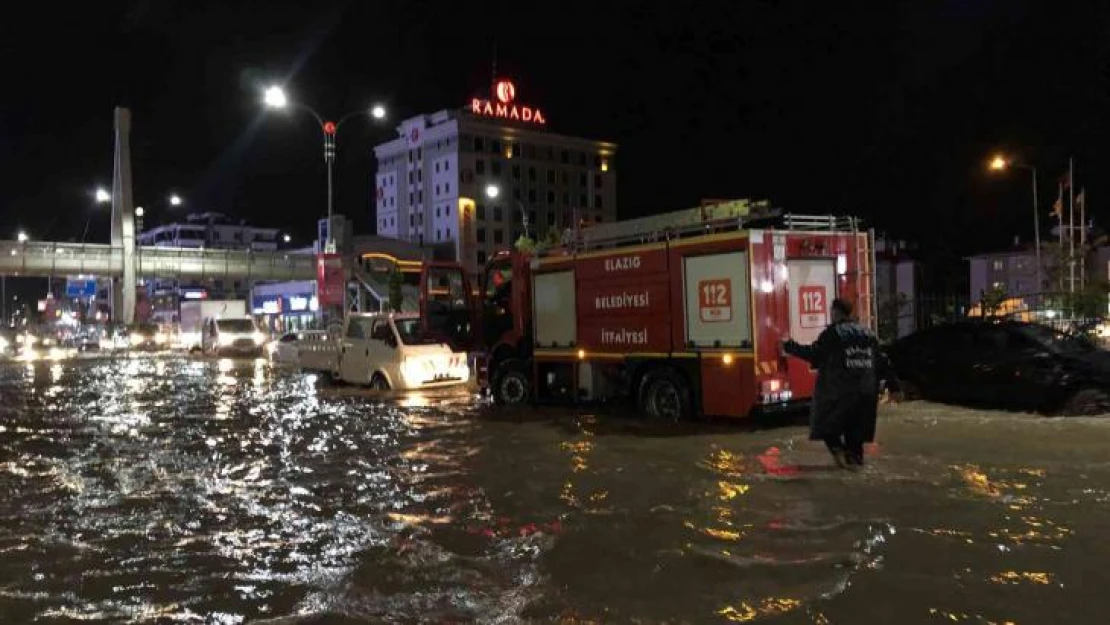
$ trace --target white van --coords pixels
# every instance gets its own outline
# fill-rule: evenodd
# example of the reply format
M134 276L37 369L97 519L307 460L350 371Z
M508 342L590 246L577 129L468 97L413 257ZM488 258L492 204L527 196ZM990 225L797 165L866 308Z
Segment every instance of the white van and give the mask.
M201 350L207 354L253 356L258 356L262 354L263 347L266 342L266 335L259 331L252 317L211 317L204 320L201 335Z
M340 343L337 372L339 379L348 383L366 385L379 390L395 389L404 390L447 386L466 383L469 378L469 368L465 354L453 352L446 344L424 337L418 315L412 314L350 314L346 320Z

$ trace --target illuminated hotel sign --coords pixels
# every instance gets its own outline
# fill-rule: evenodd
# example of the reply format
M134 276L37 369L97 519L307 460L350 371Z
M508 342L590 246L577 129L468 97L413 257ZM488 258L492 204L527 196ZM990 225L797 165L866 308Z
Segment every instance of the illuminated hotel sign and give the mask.
M518 105L515 101L515 86L511 81L502 79L493 84L492 99L485 99L475 98L471 100L470 107L471 114L545 125L546 121L541 109Z

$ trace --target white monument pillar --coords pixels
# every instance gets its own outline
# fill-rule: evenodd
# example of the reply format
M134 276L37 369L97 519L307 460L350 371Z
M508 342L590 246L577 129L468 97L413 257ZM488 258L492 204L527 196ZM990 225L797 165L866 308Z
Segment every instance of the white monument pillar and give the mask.
M135 257L135 229L129 142L131 117L129 109L117 107L114 116L115 138L115 150L112 201L111 245L113 255L122 255L123 276L114 280L113 290L112 317L114 322L133 323L135 314L136 286Z

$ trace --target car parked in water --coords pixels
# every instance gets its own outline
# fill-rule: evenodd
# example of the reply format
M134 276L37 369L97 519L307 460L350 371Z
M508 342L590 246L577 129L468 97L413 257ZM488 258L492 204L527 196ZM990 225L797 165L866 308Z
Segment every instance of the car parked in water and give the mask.
M926 399L950 403L1064 414L1110 414L1110 354L1088 339L1037 324L1013 321L969 320L929 328L894 342L886 349L906 394L916 394Z
M277 364L300 365L301 353L305 351L310 351L317 347L325 347L334 352L334 347L327 343L328 339L326 331L321 330L304 330L300 331L290 332L283 335L278 339L267 344L266 349L271 361Z

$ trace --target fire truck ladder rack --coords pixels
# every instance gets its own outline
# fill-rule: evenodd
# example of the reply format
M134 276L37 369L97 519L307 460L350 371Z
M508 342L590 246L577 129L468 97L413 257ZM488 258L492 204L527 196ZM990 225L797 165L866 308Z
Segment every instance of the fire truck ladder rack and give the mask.
M752 221L770 219L780 214L779 209L773 209L767 201L738 200L634 219L594 225L579 232L568 247L578 252L630 245L645 244L744 228Z

